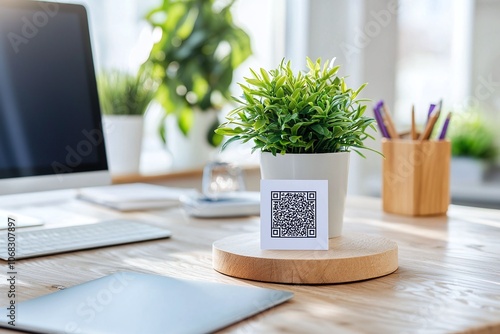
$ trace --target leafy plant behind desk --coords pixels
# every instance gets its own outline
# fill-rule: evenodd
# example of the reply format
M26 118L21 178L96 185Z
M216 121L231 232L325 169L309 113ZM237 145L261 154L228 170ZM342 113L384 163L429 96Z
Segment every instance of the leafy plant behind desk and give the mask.
M175 112L178 118L179 127L184 134L188 133L192 120L192 112L194 108L204 111L220 108L222 103L231 97L229 89L233 76L233 71L252 53L249 36L240 28L234 24L230 9L235 1L223 2L212 0L164 0L160 6L152 10L147 16L148 21L155 27L162 30L162 38L154 45L148 61L154 65L154 75L162 81L156 97L167 112Z
M151 78L148 72L141 71L136 75L131 74L117 70L112 70L100 73L97 79L101 108L104 115L143 115L146 111L154 96L157 86L155 82Z
M239 84L243 90L243 97L234 99L241 106L228 114L226 123L222 124L215 132L232 137L226 142L224 147L233 141L254 142L253 150L259 150L273 154L298 153L324 153L349 151L351 148L361 155L357 148L372 150L362 143L367 138L374 138L366 132L369 127L375 130L374 119L363 116L366 108L357 97L366 84L355 90L347 88L344 78L337 76L339 66L332 67L328 60L322 66L320 58L314 62L307 58L308 72L293 73L290 62L281 62L277 69L267 71L262 69L258 72L251 70L252 77L245 78L246 84Z
M455 156L469 157L477 159L491 161L495 159L498 153L498 149L495 145L495 133L484 118L479 111L472 110L466 112L458 113L454 113L450 126L450 130L448 136L452 145L452 155Z

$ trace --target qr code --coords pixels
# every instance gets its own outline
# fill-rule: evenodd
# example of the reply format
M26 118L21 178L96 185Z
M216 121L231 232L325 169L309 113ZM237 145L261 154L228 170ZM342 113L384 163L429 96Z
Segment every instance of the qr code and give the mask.
M316 191L271 191L271 237L276 238L316 238L317 232L316 216L317 210L316 195Z

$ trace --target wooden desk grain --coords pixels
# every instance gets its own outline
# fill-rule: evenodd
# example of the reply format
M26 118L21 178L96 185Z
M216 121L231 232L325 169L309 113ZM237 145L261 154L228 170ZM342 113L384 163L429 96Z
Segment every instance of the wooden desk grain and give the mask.
M399 248L399 268L395 273L378 279L348 284L316 286L271 284L235 279L218 273L212 269L211 246L214 241L230 235L259 231L259 218L214 220L190 219L179 209L138 212L125 215L171 229L174 235L171 239L147 242L24 260L17 262L19 301L38 296L122 270L128 270L224 283L267 287L292 291L296 294L292 301L225 329L227 333L446 333L454 332L475 333L500 333L500 211L451 206L447 217L423 218L400 217L383 213L379 199L350 198L347 203L345 230L383 236L398 242ZM55 192L45 195L21 195L0 198L0 206L35 213L48 219L55 225L63 225L73 222L86 222L101 218L119 217L120 213L73 199L67 192ZM6 263L0 260L0 305L6 305Z

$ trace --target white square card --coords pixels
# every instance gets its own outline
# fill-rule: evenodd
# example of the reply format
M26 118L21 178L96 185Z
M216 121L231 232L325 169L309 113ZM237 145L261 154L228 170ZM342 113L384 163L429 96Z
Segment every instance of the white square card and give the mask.
M328 180L261 180L261 249L266 250L328 250Z

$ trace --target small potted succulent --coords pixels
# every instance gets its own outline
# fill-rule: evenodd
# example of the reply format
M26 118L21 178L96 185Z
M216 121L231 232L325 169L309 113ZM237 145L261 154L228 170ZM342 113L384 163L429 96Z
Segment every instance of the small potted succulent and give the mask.
M320 58L314 62L307 58L308 72L293 73L290 62L282 61L278 68L268 71L262 69L258 72L251 70L252 77L245 78L246 84L240 84L243 94L241 98L234 98L240 106L228 114L227 119L215 132L231 137L222 148L235 141L254 141L253 151L261 150L261 171L263 179L281 179L328 180L329 204L329 237L336 237L341 235L348 175L349 153L352 149L363 156L359 149L370 149L364 145L364 139L373 138L367 131L371 127L375 132L374 119L364 116L366 106L360 103L364 101L356 98L366 84L355 90L348 88L343 77L336 76L340 66L333 66L333 61L322 63Z
M117 70L112 70L100 73L97 79L101 108L103 115L104 130L108 162L111 173L116 175L135 174L139 172L140 157L142 142L144 121L143 116L154 97L157 85L150 77L150 73L143 69L136 75Z

